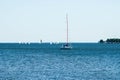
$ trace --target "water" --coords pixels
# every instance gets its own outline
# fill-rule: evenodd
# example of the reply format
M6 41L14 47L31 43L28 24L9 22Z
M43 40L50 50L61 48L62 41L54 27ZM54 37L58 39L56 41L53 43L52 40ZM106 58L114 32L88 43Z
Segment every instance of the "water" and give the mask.
M72 44L73 48L72 50L60 50L61 44L51 44L47 43L43 44L34 43L30 44L19 44L15 43L7 44L9 43L3 44L1 42L0 47L0 80L120 80L120 44L108 44L88 43L76 43Z

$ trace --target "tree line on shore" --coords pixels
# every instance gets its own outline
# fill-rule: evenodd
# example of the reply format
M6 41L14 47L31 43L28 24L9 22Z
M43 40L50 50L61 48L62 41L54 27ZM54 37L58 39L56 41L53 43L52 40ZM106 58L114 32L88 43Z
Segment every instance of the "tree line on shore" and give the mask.
M120 39L118 38L110 38L104 41L102 38L99 42L100 43L120 43Z

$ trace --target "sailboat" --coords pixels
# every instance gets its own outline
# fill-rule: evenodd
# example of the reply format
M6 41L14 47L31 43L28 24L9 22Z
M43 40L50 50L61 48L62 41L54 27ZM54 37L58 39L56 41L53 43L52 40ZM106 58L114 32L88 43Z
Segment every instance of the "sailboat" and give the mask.
M65 45L64 43L60 49L63 50L68 50L72 49L72 46L69 44L68 39L68 15L66 14L67 27L67 39Z

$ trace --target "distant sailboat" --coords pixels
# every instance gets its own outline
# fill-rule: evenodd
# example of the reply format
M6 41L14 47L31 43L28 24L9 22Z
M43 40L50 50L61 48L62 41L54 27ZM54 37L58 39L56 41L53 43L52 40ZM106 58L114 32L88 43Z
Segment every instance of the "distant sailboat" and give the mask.
M68 15L66 14L67 27L67 40L65 44L61 46L63 47L59 48L62 50L68 50L72 49L72 46L69 44L68 39Z

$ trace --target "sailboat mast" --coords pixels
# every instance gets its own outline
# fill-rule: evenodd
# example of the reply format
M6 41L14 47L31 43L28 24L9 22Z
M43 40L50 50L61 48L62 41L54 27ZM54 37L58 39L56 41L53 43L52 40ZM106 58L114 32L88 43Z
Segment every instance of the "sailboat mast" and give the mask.
M67 39L65 44L60 48L63 50L68 50L72 49L72 45L71 47L68 43L68 15L66 13L66 24L67 28L67 32L66 36L67 34Z
M67 45L68 43L68 14L66 14L66 18L67 24Z

